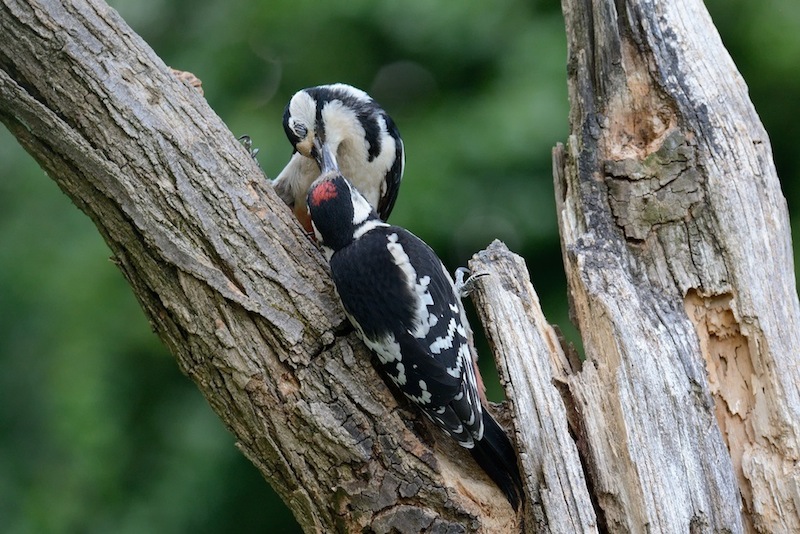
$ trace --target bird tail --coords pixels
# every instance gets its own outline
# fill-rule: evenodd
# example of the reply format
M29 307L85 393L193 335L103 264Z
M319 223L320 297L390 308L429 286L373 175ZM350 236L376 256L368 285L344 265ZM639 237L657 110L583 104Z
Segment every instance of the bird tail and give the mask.
M484 432L483 437L480 441L476 441L474 446L470 451L475 460L504 493L515 511L524 500L523 485L515 451L510 440L505 432L484 407L483 411L483 418Z

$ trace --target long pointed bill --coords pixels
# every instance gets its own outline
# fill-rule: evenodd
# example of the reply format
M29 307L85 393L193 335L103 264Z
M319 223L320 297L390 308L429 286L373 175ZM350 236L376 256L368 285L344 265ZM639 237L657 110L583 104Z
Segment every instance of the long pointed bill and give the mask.
M332 171L339 172L338 165L335 156L327 143L320 142L318 138L314 138L314 145L316 149L316 159L322 174Z

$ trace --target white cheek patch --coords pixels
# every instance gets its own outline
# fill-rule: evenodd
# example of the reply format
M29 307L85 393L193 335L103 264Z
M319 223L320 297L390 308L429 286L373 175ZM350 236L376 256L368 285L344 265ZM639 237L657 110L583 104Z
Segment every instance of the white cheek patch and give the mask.
M353 218L352 223L355 225L359 225L367 220L372 212L372 208L366 200L355 188L351 187L350 189L353 208Z
M304 91L300 91L293 96L289 105L289 112L291 119L304 125L312 132L316 119L316 102L309 94Z
M321 245L321 250L323 254L326 259L326 261L330 262L335 251L333 249L323 245L322 247Z
M305 122L299 121L292 115L287 122L289 129L293 131L298 137L303 138L307 135L308 129Z
M385 175L389 168L386 162L369 161L369 144L366 132L355 110L338 100L333 100L325 104L321 112L325 130L323 139L337 159L338 167L342 173L355 188L364 196L366 200L373 208L377 208ZM370 99L364 93L365 103Z
M322 238L321 234L317 228L316 224L314 223L312 218L312 228L315 236L318 242L322 243Z
M401 155L400 170L400 175L402 176L404 172L405 164L405 155L404 144L402 140L398 138L397 141L399 143Z
M333 100L324 105L321 113L323 122L325 126L325 136L324 141L330 146L332 151L336 154L340 143L345 139L360 140L366 138L366 133L361 124L355 111L349 107L343 105L341 101Z

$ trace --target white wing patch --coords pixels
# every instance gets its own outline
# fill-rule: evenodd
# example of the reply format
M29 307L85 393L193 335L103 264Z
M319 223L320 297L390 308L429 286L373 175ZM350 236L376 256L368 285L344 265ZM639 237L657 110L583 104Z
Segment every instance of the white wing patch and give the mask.
M411 400L418 404L423 405L429 404L432 399L432 395L428 390L427 385L424 380L420 380L418 384L421 392L419 396L409 395L408 396Z
M457 333L466 339L466 332L462 325L459 324L455 317L451 317L450 322L448 325L448 330L445 336L436 338L433 343L430 344L429 349L434 354L440 354L443 350L453 348L456 334Z
M394 381L399 385L405 385L407 380L405 373L405 366L401 361L396 364L397 375Z
M389 242L387 246L394 262L406 276L406 282L416 296L416 307L414 317L414 327L410 332L416 339L425 339L431 327L437 324L439 319L436 315L429 313L428 306L433 306L434 302L428 288L431 280L427 275L418 279L416 271L402 246L398 241L398 236L395 232L388 235Z
M357 328L359 336L367 346L377 355L378 359L384 367L386 374L397 386L404 386L407 382L407 376L405 372L405 365L402 361L402 353L399 345L392 334L388 334L382 338L377 340L368 339L363 333L358 326ZM387 365L396 362L392 371L391 366Z
M399 345L392 334L387 334L383 339L373 340L363 335L363 332L359 332L361 338L368 347L376 353L380 362L385 365L392 362L402 362L402 353Z

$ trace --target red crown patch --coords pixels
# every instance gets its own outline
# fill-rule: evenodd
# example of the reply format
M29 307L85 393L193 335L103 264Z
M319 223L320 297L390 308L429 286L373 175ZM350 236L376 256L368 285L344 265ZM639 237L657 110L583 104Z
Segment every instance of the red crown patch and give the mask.
M322 182L315 187L312 192L310 197L311 205L318 206L324 202L337 198L338 192L333 181L328 180Z

